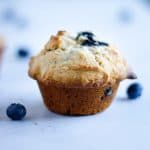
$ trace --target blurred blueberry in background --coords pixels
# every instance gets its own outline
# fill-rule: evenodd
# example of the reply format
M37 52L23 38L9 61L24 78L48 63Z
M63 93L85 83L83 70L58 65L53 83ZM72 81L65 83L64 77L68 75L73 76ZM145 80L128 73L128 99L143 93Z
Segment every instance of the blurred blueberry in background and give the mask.
M20 58L28 58L30 55L30 53L28 48L24 46L25 47L19 47L17 50L17 57Z
M140 1L144 3L143 4L149 8L150 8L150 0L142 0Z
M2 20L8 23L9 21L9 23L14 21L16 18L16 13L14 9L12 8L6 8L2 13Z
M2 13L1 16L3 24L4 23L5 23L9 24L14 25L18 28L20 29L25 28L28 24L28 20L22 15L14 9L12 8L5 8Z
M133 15L133 11L131 11L131 10L126 8L122 8L118 13L118 19L120 23L127 24L133 22L134 16Z

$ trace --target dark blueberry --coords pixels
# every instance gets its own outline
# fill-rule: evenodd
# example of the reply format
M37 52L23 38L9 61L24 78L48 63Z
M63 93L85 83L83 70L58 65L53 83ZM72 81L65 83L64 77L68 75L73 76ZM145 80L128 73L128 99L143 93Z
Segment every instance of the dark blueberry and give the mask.
M109 46L109 44L107 43L98 41L97 43L99 43L96 45L101 46Z
M80 37L81 36L87 37L86 38L81 44L83 46L109 46L107 43L94 40L94 36L96 36L91 32L90 32L84 31L86 32L81 32L77 35L76 39L77 41Z
M143 87L142 88L141 84L138 83L134 83L130 85L127 90L127 94L129 99L135 99L141 96L142 95Z
M105 96L109 96L112 95L113 92L111 87L109 87L104 90L104 94Z
M96 41L92 39L93 40L86 39L88 40L84 40L81 44L83 46L96 46L97 41L96 43Z
M14 103L10 105L7 109L7 116L13 120L20 120L24 118L26 114L26 109L22 104L18 104Z
M92 32L85 31L83 32L78 33L78 34L76 38L76 40L78 40L80 36L84 36L88 39L93 39L94 35L95 36Z
M83 41L81 45L86 46L108 46L110 45L104 42L96 41L92 39L90 39L92 40L88 39L84 41Z
M27 48L19 48L17 52L17 55L22 58L25 58L29 56L29 52Z

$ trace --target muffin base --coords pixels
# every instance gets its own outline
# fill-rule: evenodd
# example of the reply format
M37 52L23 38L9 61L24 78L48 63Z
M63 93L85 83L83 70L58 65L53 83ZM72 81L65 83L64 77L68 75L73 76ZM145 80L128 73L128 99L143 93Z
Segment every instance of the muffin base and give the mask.
M101 112L107 108L111 103L116 93L119 83L120 82L117 82L114 84L113 85L109 84L108 85L104 87L94 88L67 88L57 87L49 85L46 85L40 82L38 82L39 87L45 104L49 110L54 112L66 115L89 115L94 114L98 112ZM106 89L107 87L111 87L113 92L112 93L110 96L105 96L104 91L105 87Z

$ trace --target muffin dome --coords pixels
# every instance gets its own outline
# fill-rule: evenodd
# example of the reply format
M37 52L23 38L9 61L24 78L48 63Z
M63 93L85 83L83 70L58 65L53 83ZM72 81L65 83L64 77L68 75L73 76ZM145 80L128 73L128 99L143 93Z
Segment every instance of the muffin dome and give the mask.
M108 44L102 41L98 41L93 33L89 32L82 32L75 36L71 36L68 32L64 31L59 31L56 36L52 36L43 49L37 56L33 57L30 62L29 75L33 78L45 84L49 84L53 85L71 87L97 87L102 86L109 83L113 83L117 81L120 81L126 78L135 78L135 76L130 70L125 60L115 48Z

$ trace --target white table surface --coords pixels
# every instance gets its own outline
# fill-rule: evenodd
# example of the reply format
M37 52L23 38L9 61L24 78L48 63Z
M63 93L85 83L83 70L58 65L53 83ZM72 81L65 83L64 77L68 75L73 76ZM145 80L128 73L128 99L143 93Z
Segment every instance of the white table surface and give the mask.
M134 0L119 1L115 0L100 1L96 0L88 1L68 1L70 0L43 1L43 4L40 0L34 1L11 1L0 1L0 35L4 36L6 40L7 46L1 70L0 83L0 150L56 150L110 150L150 150L150 98L149 81L150 69L148 69L150 64L150 29L150 10L142 2ZM91 30L96 33L100 39L113 43L119 48L137 73L139 78L138 81L143 85L144 89L142 97L134 101L130 101L126 100L126 87L134 81L124 81L121 85L116 98L111 106L105 111L96 115L81 117L72 117L55 114L48 111L43 104L40 93L35 81L31 80L27 75L28 65L28 60L20 60L15 57L15 52L17 47L23 45L27 46L32 50L32 54L37 53L48 39L50 35L55 33L60 29L65 29L73 33L84 30ZM8 105L13 102L19 102L24 104L27 109L27 117L22 121L12 121L8 119L5 112ZM19 15L24 17L27 22L27 27L18 29L16 24L9 24L2 22L2 12L7 8L14 8ZM121 13L128 12L126 20L123 20Z

